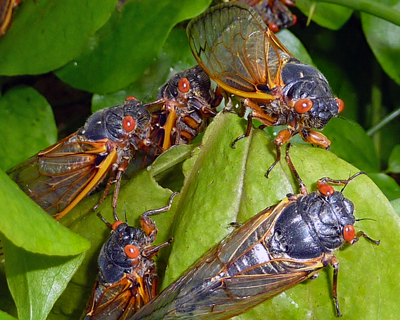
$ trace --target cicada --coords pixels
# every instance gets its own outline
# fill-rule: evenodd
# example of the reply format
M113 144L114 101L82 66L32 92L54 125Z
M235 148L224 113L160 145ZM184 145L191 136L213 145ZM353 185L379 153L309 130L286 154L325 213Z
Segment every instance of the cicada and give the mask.
M7 172L26 194L32 198L39 206L59 220L66 214L89 193L96 188L110 171L110 177L100 202L104 200L110 188L112 182L116 181L113 200L114 213L116 214L117 199L122 175L137 150L150 143L148 139L150 132L151 116L147 109L136 100L130 100L121 105L100 110L89 117L84 126L74 133L13 168Z
M98 279L88 306L85 319L89 320L104 319L115 320L122 319L126 319L157 295L158 289L158 278L155 264L153 257L159 253L160 249L170 244L171 240L163 243L157 246L152 245L156 238L158 230L149 215L155 214L169 210L171 206L173 198L176 194L175 192L171 197L168 205L162 208L145 212L140 218L141 229L130 226L117 219L112 226L100 216L107 225L112 229L111 236L103 246L98 259L99 268Z
M0 36L4 35L6 31L9 27L11 25L13 12L15 7L19 5L22 1L23 0L0 0Z
M280 30L288 28L294 25L297 21L297 17L291 13L291 11L286 7L291 6L291 7L295 6L295 1L289 0L233 0L235 1L239 1L247 4L255 9L260 15L263 20L271 31L276 32Z
M299 133L304 141L329 149L330 141L322 134L311 129L323 129L330 119L337 116L344 107L342 100L336 98L333 94L327 80L316 68L302 63L291 54L268 28L254 9L245 4L238 2L230 2L221 4L211 8L190 22L187 28L187 32L191 49L198 63L218 85L224 92L243 98L242 104L251 110L246 134L236 139L232 146L239 140L249 135L252 127L252 119L257 119L265 126L275 126L284 125L288 127L280 132L274 140L277 152L277 158L273 165L268 169L267 175L281 158L280 147L291 139L291 137Z
M334 269L333 280L333 296L338 316L341 316L337 295L338 261L333 253L346 243L355 244L362 236L376 244L380 243L370 238L363 232L355 232L354 204L341 193L337 191L329 184L346 185L361 173L358 173L346 180L334 180L330 178L321 178L317 184L317 191L309 193L299 177L302 192L298 194L290 194L276 205L263 210L237 229L199 260L181 277L135 315L130 320L145 319L226 319L238 315L310 278L315 278L320 270L330 264Z
M151 140L153 144L160 146L159 150L164 151L174 145L187 144L196 138L198 134L204 130L208 119L216 115L216 108L221 100L216 95L211 85L210 79L199 65L176 74L159 89L157 100L144 105L151 110L156 109L152 114L152 129Z

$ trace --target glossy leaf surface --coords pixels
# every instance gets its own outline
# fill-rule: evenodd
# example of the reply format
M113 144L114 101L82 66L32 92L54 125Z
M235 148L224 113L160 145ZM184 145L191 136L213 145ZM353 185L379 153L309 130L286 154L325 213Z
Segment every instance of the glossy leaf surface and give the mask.
M20 248L12 244L7 238L2 237L6 260L6 271L9 288L14 298L18 311L18 315L20 319L46 319L55 302L64 290L67 284L81 263L84 257L84 253L73 257L48 256L33 253Z
M396 25L384 20L365 13L361 13L362 27L368 43L382 68L397 84L400 84L400 68L397 62L398 57L400 53L400 26ZM398 10L400 9L400 1L381 0L381 4L386 4L391 7Z
M296 5L304 14L308 16L311 14L311 19L318 24L324 27L335 30L340 29L344 24L350 17L354 10L346 7L333 4L325 3L317 3L311 0L297 0ZM313 10L313 6L315 6Z
M84 46L92 35L109 19L111 12L115 10L116 0L91 0L87 1L73 0L65 1L47 0L39 1L24 1L15 11L12 26L0 40L0 75L38 74L48 72L60 67L80 54Z
M120 12L115 12L111 18L90 40L80 57L72 61L56 72L57 77L76 88L101 94L116 91L125 87L140 77L160 51L172 27L179 22L193 17L202 12L209 4L209 0L194 0L167 1L150 0L146 1L129 1L121 7Z
M45 98L32 88L28 87L15 87L0 97L0 135L2 138L0 141L0 159L1 169L6 170L30 157L40 151L57 142L57 130L52 110ZM14 127L14 131L9 129Z

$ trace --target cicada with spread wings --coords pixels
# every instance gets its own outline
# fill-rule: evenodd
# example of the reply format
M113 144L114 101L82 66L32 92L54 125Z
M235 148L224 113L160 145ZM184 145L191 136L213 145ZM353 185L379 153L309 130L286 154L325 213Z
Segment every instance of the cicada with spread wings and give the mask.
M315 67L304 64L294 57L268 28L255 10L244 3L234 2L220 4L211 8L191 21L187 28L187 32L191 49L198 63L218 85L225 93L240 97L244 106L248 107L251 111L248 117L249 122L246 134L236 139L232 146L239 140L249 135L252 127L252 119L257 119L265 126L288 126L280 132L274 140L277 152L277 159L269 169L267 175L281 158L280 146L289 141L291 137L299 133L304 141L329 149L330 141L322 134L311 129L323 129L332 117L336 117L344 107L343 102L334 96L326 78Z

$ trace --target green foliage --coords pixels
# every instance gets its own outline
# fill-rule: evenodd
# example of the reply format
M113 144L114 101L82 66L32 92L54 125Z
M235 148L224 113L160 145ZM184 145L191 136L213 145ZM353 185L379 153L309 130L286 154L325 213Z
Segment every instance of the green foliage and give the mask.
M31 87L24 87L15 87L8 91L0 100L0 135L2 138L0 142L0 157L1 169L6 170L32 156L40 150L44 149L57 142L57 131L52 110L46 99ZM10 128L15 128L15 130L10 130Z
M346 187L344 195L355 203L357 218L374 219L358 221L355 227L382 241L378 247L362 239L353 247L345 247L336 254L340 262L339 301L342 311L347 318L378 319L395 319L400 311L396 298L400 283L398 265L388 262L398 255L399 227L400 187L394 179L400 171L400 122L397 117L388 124L383 119L400 106L398 50L399 26L389 22L385 12L393 12L390 21L396 21L400 1L380 1L378 6L368 6L368 13L360 13L362 1L332 0L333 4L304 0L297 0L299 25L277 34L281 41L300 61L317 66L329 81L334 91L346 104L343 118L332 119L323 132L332 142L330 152L304 144L297 136L290 156L310 191L315 190L317 179L326 176L342 180L362 169L369 175L359 177ZM57 141L57 132L70 124L75 112L71 105L80 99L65 99L64 94L75 88L93 93L92 99L80 105L93 111L118 104L131 95L148 102L156 98L158 88L175 73L195 65L185 34L184 21L204 11L211 0L130 0L116 9L116 0L85 1L25 0L15 11L12 26L0 40L0 137L0 168L6 170ZM139 228L139 217L144 211L165 206L172 191L181 191L170 211L154 217L159 230L156 245L174 237L173 245L161 251L157 264L163 289L172 282L204 253L232 231L231 222L243 222L266 207L278 203L288 192L300 192L285 161L281 161L266 180L264 174L276 155L272 139L281 128L252 131L250 137L240 141L233 150L229 144L246 129L246 121L232 114L219 114L207 130L200 149L195 146L181 146L170 150L157 159L151 166L134 174L123 183L118 202L120 218ZM0 232L4 254L0 269L0 319L77 319L83 314L97 276L97 259L100 248L109 235L109 229L91 210L101 196L101 191L85 198L58 224L35 204L1 171L0 176ZM335 319L331 293L332 269L320 271L319 279L306 282L266 302L236 319ZM56 87L55 83L40 83L50 71L70 86ZM98 209L108 221L113 221L110 196ZM313 15L311 25L305 28L305 19L301 12ZM50 105L55 112L56 123Z

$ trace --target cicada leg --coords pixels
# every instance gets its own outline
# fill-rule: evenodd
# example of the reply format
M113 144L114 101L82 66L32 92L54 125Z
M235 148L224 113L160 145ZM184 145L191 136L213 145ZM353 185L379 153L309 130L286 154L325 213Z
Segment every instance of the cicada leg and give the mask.
M289 141L292 136L291 132L287 129L286 129L279 131L278 135L274 140L276 150L277 154L276 159L274 162L268 169L265 176L268 178L269 174L275 166L279 163L281 156L281 151L280 149L282 145Z
M318 132L311 130L303 130L299 133L304 141L310 143L310 144L319 146L327 150L329 150L331 142L330 141L326 136L319 132Z
M246 132L245 134L238 137L232 142L231 146L234 150L236 148L235 146L238 141L249 136L251 132L253 125L252 121L253 119L253 118L251 114L249 114L247 120L248 121L247 126Z
M339 317L343 316L342 315L340 311L338 299L337 289L338 279L339 266L339 262L335 256L332 256L329 262L330 266L331 264L334 269L333 280L333 285L332 292L335 303L336 310L338 318ZM371 242L379 246L380 242L371 238L362 231L360 231L354 237L351 241L345 240L350 243L352 245L358 241L360 237L364 237ZM354 230L354 226L350 226L353 230ZM341 181L339 180L333 180L336 181ZM346 235L345 234L345 238L346 240Z
M326 191L324 191L324 190L328 184L328 183L336 185L342 185L344 186L341 191L342 193L344 190L344 189L348 184L351 181L361 174L365 174L366 176L366 172L362 171L360 171L355 174L348 179L340 180L330 179L332 178L326 177L322 178L317 181L317 187L320 192L326 195L328 195ZM332 188L332 192L334 191Z
M167 205L161 208L157 209L150 210L143 213L140 219L141 226L144 231L153 241L156 237L158 231L154 223L149 216L152 215L158 214L170 210L170 209L172 205L173 199L178 193L179 192L174 192L170 197L169 202Z
M290 157L289 152L291 145L292 144L288 143L286 153L286 160L291 170L299 184L300 189L300 193L304 195L307 195L308 193L307 187L306 187L296 169Z

